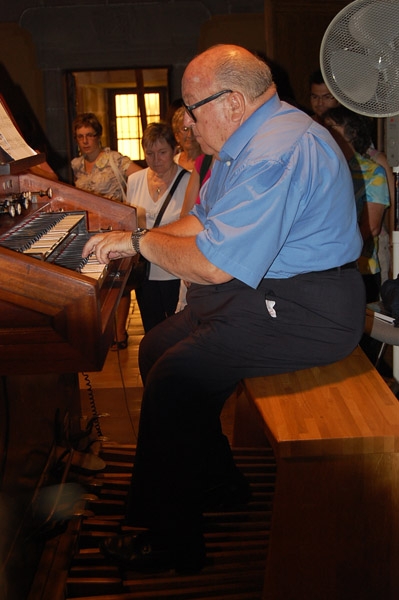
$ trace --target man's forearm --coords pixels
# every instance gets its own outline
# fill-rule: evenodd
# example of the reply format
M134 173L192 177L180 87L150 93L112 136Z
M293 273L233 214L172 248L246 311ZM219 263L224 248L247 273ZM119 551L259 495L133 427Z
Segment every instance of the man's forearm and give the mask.
M176 236L181 237L187 237L194 236L204 229L202 224L196 216L192 215L185 215L177 220L170 223L151 230L152 232L157 233L165 233Z
M171 224L150 230L140 238L139 245L141 254L151 262L159 266L179 278L193 283L206 284L217 284L224 283L232 279L230 275L214 266L198 249L196 243L196 237L203 227L199 220L191 215ZM83 249L82 256L87 257L94 252L100 263L108 263L112 260L135 255L135 250L132 243L132 232L117 231L108 233L98 234L90 238ZM185 221L184 225L181 221Z
M231 276L210 263L198 249L196 243L196 236L185 237L171 234L167 230L169 226L163 228L151 230L144 236L140 239L140 251L144 257L181 279L194 283L205 284L211 284L224 283L230 280Z

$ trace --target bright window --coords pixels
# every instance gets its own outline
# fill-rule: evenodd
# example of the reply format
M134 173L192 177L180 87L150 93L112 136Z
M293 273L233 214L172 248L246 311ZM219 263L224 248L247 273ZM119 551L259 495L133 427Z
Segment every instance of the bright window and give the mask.
M142 116L140 110L138 93L125 93L123 94L115 94L115 107L116 127L117 149L121 154L128 156L133 160L144 160L144 153L141 146L141 140L143 131L142 126ZM155 92L143 93L146 113L144 121L148 124L155 121L159 121L161 117L160 104L160 94Z

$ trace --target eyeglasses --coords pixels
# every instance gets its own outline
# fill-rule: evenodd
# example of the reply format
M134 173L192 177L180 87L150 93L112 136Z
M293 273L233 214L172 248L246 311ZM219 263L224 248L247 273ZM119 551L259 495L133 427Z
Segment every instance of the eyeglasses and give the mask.
M92 139L98 136L97 135L96 133L88 133L86 134L77 134L76 136L76 140L79 141L83 141L85 138Z
M312 93L310 96L313 101L321 100L322 101L332 101L337 99L332 95L330 94L324 94L320 95L314 94Z
M185 108L191 119L195 122L198 121L193 113L193 110L197 109L197 108L206 104L216 99L222 95L228 93L232 93L232 90L228 89L226 89L218 92L204 99L193 104L188 106L184 103L183 104Z

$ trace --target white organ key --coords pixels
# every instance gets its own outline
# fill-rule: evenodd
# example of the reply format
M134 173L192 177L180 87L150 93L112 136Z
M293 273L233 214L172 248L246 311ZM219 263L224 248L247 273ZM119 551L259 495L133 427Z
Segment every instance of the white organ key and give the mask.
M86 264L81 268L81 273L92 278L99 280L106 272L108 268L106 264L100 263L97 259L93 253L89 258Z

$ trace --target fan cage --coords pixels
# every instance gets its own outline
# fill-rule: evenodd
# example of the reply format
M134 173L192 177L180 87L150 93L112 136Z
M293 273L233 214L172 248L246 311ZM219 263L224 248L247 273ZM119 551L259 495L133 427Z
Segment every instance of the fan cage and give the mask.
M320 52L320 67L326 84L330 91L339 102L351 110L363 115L375 117L387 117L399 114L399 0L356 0L339 12L327 28L322 41ZM358 100L363 95L369 96L365 99Z

